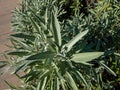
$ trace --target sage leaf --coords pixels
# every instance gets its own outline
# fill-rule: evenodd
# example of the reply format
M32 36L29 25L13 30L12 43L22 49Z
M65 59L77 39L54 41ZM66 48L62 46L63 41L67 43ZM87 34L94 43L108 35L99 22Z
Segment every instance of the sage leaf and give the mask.
M55 41L60 47L62 43L61 40L61 35L60 26L59 22L57 18L57 15L52 13L52 26L54 35Z
M113 71L107 66L103 63L101 62L98 63L105 68L109 73L115 76L118 76L113 72L115 71Z
M81 62L85 63L97 58L104 54L104 52L85 52L87 53L83 53L73 54L73 58L70 60L76 63L83 63Z
M66 72L66 77L65 77L67 81L72 89L73 90L78 90L78 88L73 78L69 72Z
M88 30L81 32L77 35L64 46L67 47L67 52L69 52L73 46L75 44L85 36L88 32Z
M42 59L53 58L55 54L56 53L50 52L46 51L48 52L44 52L32 55L29 57L25 59L27 60L31 60Z

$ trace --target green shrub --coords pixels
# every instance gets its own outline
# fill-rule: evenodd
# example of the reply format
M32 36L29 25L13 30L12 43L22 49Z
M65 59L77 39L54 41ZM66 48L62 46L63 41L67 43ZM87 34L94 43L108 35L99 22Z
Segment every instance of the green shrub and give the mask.
M120 3L116 0L107 0L109 1L104 0L96 4L95 8L86 7L88 11L88 15L85 15L79 11L82 7L82 3L77 1L79 0L74 1L71 5L71 9L73 14L67 19L63 17L67 11L65 11L64 5L67 5L67 0L59 0L61 1L55 0L23 0L21 9L16 8L14 11L14 14L12 22L13 26L13 30L15 33L10 35L13 51L6 53L11 56L11 61L9 62L4 61L0 61L1 65L0 66L1 67L8 65L8 67L14 69L12 73L18 76L23 81L23 85L19 87L15 87L6 82L12 89L41 90L107 90L117 89L113 83L118 82L120 79L115 77L119 76L119 64L120 66L119 57L120 55L117 53L119 49L119 33L120 25L119 27L120 7L119 9ZM104 75L110 75L116 79L110 80ZM22 71L24 75L17 74ZM80 5L81 7L77 7Z

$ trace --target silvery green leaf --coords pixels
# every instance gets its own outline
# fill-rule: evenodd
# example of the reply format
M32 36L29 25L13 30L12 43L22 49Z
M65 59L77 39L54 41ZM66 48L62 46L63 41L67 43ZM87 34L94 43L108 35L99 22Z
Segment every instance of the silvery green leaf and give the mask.
M105 68L108 72L115 76L118 76L113 72L115 71L113 71L107 66L103 63L101 62L98 63Z
M61 37L61 33L59 21L58 21L56 13L54 15L52 12L52 27L55 40L56 44L57 43L60 47L62 43Z
M85 63L97 58L104 54L104 52L85 52L87 53L83 53L73 54L73 58L72 56L71 61L75 62L76 63Z
M11 36L19 38L26 39L33 41L35 40L35 37L34 36L23 33L18 33L14 34L11 34Z
M87 90L91 90L91 89L87 82L83 76L80 72L76 70L74 73L77 77L78 75L78 79L84 83L86 85L87 89Z
M120 56L120 54L118 53L114 53L115 55Z
M60 82L58 78L55 78L53 85L54 90L59 90L60 88Z
M6 54L10 55L14 55L19 56L23 56L29 53L25 51L13 51Z
M20 45L20 46L26 50L31 51L33 51L33 48L25 42L21 41L18 39L11 38L12 40L13 41ZM14 43L13 42L13 44L14 44Z
M47 81L47 77L46 77L42 80L41 81L40 89L38 90L45 90L45 88Z
M71 40L66 44L65 43L65 47L67 47L67 52L69 52L73 46L75 44L85 36L88 32L88 30L84 30L86 31L81 32L78 34Z
M36 90L40 90L40 82L38 82L38 84Z
M65 78L69 84L69 85L72 89L73 90L78 90L77 84L75 82L73 78L69 72L66 72L65 76L67 76Z
M47 25L48 15L47 17L48 11L48 9L46 7L45 13L44 17L45 15L45 22Z
M31 60L42 59L53 58L55 54L55 53L47 51L48 52L43 52L32 55L29 57L25 59L27 60Z

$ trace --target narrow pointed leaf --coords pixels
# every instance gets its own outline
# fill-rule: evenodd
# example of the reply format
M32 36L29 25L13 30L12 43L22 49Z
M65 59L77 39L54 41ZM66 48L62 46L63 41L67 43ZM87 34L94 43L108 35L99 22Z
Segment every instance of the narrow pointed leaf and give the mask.
M47 38L46 37L44 33L43 34L43 30L40 29L43 27L39 26L38 22L37 22L32 18L30 18L30 19L33 29L35 29L35 31L39 33L41 36L43 40ZM40 22L39 21L39 23L40 23Z
M31 64L37 61L35 60L28 61L26 60L22 60L22 57L20 60L22 61L20 61L17 63L16 63L14 72L11 73L15 74L21 70L25 70L29 64Z
M16 86L15 86L11 83L7 82L9 81L4 80L5 83L13 90L13 89L17 89Z
M108 72L115 76L118 76L113 72L115 71L113 71L107 66L103 63L101 62L98 63L105 68Z
M88 30L81 32L77 35L65 45L67 48L67 52L69 52L73 46L75 44L85 36L88 32Z
M40 26L37 26L39 25L35 22L37 21L34 21L30 16L30 20L33 28L39 33L40 33Z
M53 90L53 80L51 80L50 83L50 90Z
M45 22L47 25L48 16L47 18L48 10L46 7L45 16Z
M7 61L1 61L0 59L0 69L4 67L10 63Z
M11 34L11 36L19 38L26 39L33 41L35 40L35 37L34 36L22 33L18 33L14 34Z
M46 24L45 26L43 19L42 21L42 18L41 18L35 14L34 13L34 12L31 7L28 6L28 7L31 11L33 16L38 20L40 25L43 30L46 30L47 28Z
M104 54L103 52L89 52L85 53L73 54L73 58L70 60L76 63L81 63L84 62L82 63L86 62L85 63L97 58Z
M39 79L41 79L46 77L52 72L49 70L45 70L47 71L43 71L40 76Z
M67 73L66 71L66 77L65 77L67 81L72 89L73 90L78 90L78 88L73 78L68 71Z
M25 59L27 60L31 60L42 59L53 58L55 54L56 53L50 52L41 52L43 53L39 53L31 56Z
M15 66L15 68L14 72L11 72L14 74L18 72L24 68L22 67L26 67L25 66L27 62L28 61L22 61L18 62Z
M59 88L60 83L58 78L56 78L54 82L54 90L59 90L60 86Z
M38 90L40 90L40 82L38 82L37 89Z
M55 66L55 70L58 77L60 81L61 86L63 90L66 90L65 84L65 80L61 74L59 73L59 69L58 68L55 64L55 63L52 64Z
M59 22L57 18L57 15L52 13L52 26L54 35L55 41L60 47L62 43L61 40L61 35L60 26Z
M66 90L65 81L62 79L60 79L60 82L63 90Z
M87 90L91 90L90 86L88 84L83 76L79 71L75 71L75 74L79 77L79 81L80 80L86 85L87 89Z
M41 85L41 86L40 90L45 90L45 86L47 82L45 81L47 81L47 77L46 77L42 80Z
M16 43L20 44L20 46L26 50L31 51L33 51L33 48L26 44L26 43L19 40L17 40L12 38Z
M2 72L0 72L0 76L4 75L5 74L10 70L11 66L6 66Z
M15 51L7 53L9 55L14 55L19 56L23 56L27 54L28 54L28 52L22 51Z
M118 53L113 53L117 56L120 56L120 54Z

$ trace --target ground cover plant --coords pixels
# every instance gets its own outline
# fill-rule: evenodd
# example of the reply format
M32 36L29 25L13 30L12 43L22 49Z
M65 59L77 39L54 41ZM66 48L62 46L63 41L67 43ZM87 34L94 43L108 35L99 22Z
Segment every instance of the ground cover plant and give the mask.
M120 32L120 2L117 0L87 0L89 1L83 0L28 0L23 0L20 9L16 8L13 13L14 13L12 22L14 34L10 34L10 39L12 43L11 48L14 50L6 52L9 57L10 61L0 61L0 68L9 69L13 69L12 74L15 74L23 83L20 87L16 87L10 83L6 81L5 82L9 85L11 89L24 90L119 90L120 84L120 56L119 52L120 46L119 38ZM23 75L18 74L22 71Z

